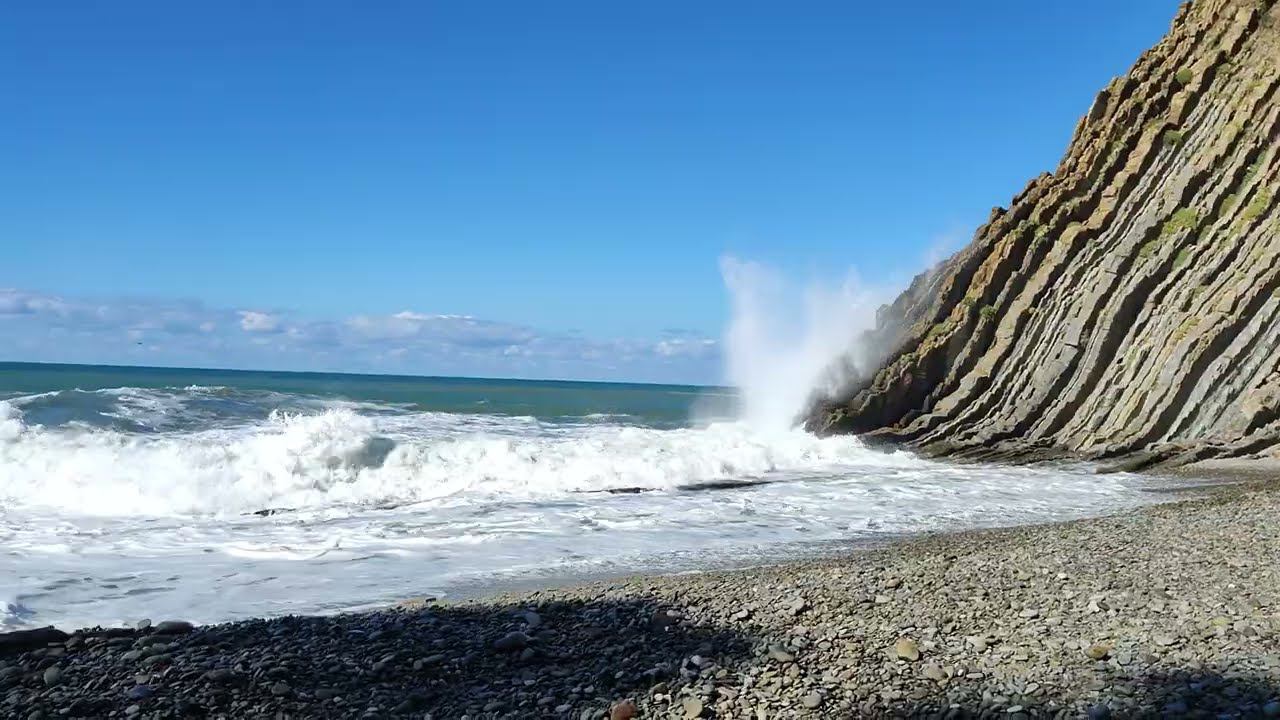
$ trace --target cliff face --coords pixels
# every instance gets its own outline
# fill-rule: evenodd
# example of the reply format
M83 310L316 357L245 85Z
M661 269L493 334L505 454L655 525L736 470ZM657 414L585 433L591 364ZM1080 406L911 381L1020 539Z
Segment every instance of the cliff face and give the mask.
M1244 455L1280 448L1280 57L1280 4L1275 0L1195 0L1180 9L1167 36L1097 95L1054 173L1035 177L1006 209L996 208L969 246L915 282L889 307L864 342L879 349L880 362L836 396L815 402L805 424L818 433L862 432L869 438L975 459L1024 460L1055 457L1124 458L1127 467Z

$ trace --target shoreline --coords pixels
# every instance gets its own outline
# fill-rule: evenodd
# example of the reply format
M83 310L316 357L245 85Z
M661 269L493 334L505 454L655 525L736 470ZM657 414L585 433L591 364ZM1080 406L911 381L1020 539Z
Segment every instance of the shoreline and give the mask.
M1255 466L1255 470L1193 468L1181 474L1208 481L1192 489L1204 496L1122 510L1114 515L1055 523L926 534L828 556L739 569L621 577L441 602L408 601L395 607L347 615L261 619L192 628L181 623L143 630L92 631L49 637L24 653L0 650L0 715L18 717L270 717L517 717L612 718L635 717L1059 717L1280 717L1280 572L1280 528L1270 527L1280 508L1280 472Z

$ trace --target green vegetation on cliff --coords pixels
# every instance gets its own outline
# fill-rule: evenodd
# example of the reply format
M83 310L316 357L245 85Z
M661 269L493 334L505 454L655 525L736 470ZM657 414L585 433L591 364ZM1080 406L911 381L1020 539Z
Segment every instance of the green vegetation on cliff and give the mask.
M835 397L816 399L806 424L818 433L857 432L876 440L978 459L1028 460L1045 457L1126 458L1130 467L1280 450L1280 222L1275 200L1280 183L1280 3L1255 0L1196 0L1181 7L1167 36L1097 95L1055 170L1032 179L1006 208L997 208L970 245L919 279L879 315L880 323L859 345L879 351L880 363L849 381ZM960 298L984 298L976 314Z

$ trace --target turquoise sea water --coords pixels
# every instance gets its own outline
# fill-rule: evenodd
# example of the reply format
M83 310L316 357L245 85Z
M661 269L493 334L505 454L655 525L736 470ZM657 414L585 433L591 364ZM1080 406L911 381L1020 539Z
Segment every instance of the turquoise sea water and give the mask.
M736 394L726 389L677 386L25 364L6 363L0 374L0 626L81 625L167 618L207 622L252 616L343 611L425 594L450 595L622 572L679 570L757 562L906 533L1076 517L1153 499L1138 477L1092 474L1086 469L953 466L868 449L855 437L816 438L797 429L763 427L735 418Z
M121 419L100 414L113 408L97 391L128 387L161 391L194 387L218 387L224 391L208 399L209 415L226 417L262 417L279 406L271 402L254 402L268 397L277 402L291 396L375 403L420 411L527 416L550 420L597 415L618 415L648 426L672 428L687 424L697 411L729 417L733 412L733 395L730 389L690 386L561 381L312 373L20 363L0 363L0 399L50 392L58 394L32 406L30 420L55 425L73 421L110 425ZM180 422L186 418L167 417L168 422Z

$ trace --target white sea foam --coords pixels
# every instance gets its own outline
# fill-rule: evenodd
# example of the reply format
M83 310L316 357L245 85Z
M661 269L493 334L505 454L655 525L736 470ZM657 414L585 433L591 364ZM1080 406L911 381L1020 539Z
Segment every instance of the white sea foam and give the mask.
M681 429L644 428L629 416L550 419L520 416L418 412L395 406L269 394L265 400L296 411L267 413L263 407L207 421L189 421L201 391L174 388L80 395L60 399L90 413L114 412L123 404L145 409L154 398L175 398L180 407L159 400L145 432L94 423L56 422L47 400L0 402L0 599L0 623L18 627L51 623L64 627L162 617L217 621L250 616L347 610L425 593L448 594L541 578L641 570L672 570L813 551L812 543L855 541L887 534L1030 522L1094 514L1154 499L1140 478L1081 470L953 466L867 449L854 437L820 439L795 430L728 421Z
M340 408L309 415L274 414L266 423L252 427L183 433L138 434L99 429L26 427L13 407L5 405L0 426L0 495L14 505L39 506L87 515L228 515L278 507L315 509L332 505L379 505L413 503L456 497L546 498L571 493L631 489L664 490L712 482L758 478L774 473L822 471L866 460L870 455L854 437L818 439L798 431L761 432L741 423L718 423L705 428L668 430L597 424L542 427L532 418L502 418L426 413L377 418ZM916 462L903 455L896 462Z

